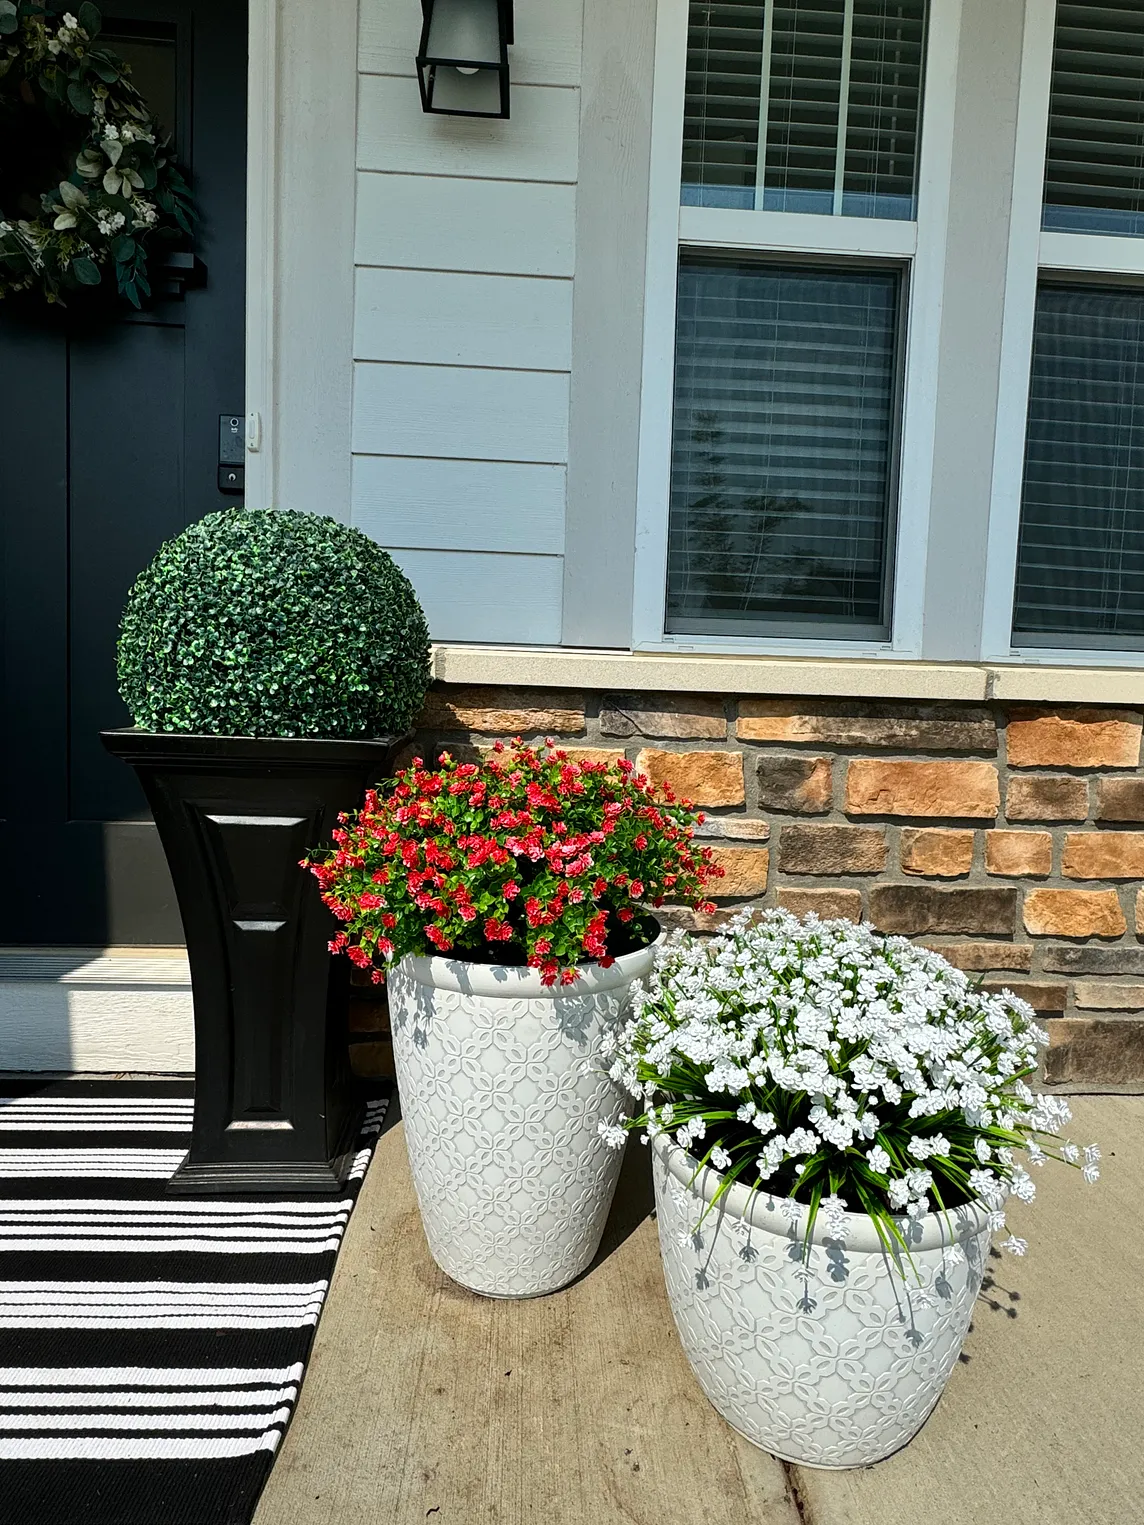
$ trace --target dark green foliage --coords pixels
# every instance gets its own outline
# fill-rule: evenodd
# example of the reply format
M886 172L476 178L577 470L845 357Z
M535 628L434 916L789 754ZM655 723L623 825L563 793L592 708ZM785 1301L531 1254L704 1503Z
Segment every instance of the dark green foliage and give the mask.
M118 648L119 689L139 728L152 731L251 736L355 738L401 733L416 719L430 678L428 628L412 585L390 557L363 533L326 517L293 512L236 509L210 514L164 545L134 585L125 608Z

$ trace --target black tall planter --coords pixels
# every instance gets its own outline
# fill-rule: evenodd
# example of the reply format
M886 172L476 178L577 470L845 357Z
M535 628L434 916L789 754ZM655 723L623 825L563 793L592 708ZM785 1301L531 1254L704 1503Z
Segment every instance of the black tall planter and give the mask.
M196 1090L191 1152L170 1183L171 1191L202 1193L289 1191L322 1193L339 1190L347 1172L357 1119L347 1048L348 960L330 958L327 945L337 926L321 901L316 880L298 866L305 853L329 839L339 812L356 808L367 785L387 775L405 737L355 741L224 737L151 733L129 729L101 733L107 750L136 767L165 849L182 916L192 976L196 1043Z

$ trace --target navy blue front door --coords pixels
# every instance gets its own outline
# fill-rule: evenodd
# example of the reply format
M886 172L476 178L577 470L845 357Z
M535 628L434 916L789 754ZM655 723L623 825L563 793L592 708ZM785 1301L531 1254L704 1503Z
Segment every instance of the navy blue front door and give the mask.
M0 305L0 537L3 655L0 695L0 943L75 945L180 942L181 926L162 852L133 773L101 748L99 730L131 723L115 687L115 645L119 615L131 582L162 542L205 513L242 500L219 491L219 414L243 412L244 366L247 18L245 0L106 0L104 39L132 63L133 79L175 139L200 214L193 243L196 265L185 285L177 271L147 311L94 312Z

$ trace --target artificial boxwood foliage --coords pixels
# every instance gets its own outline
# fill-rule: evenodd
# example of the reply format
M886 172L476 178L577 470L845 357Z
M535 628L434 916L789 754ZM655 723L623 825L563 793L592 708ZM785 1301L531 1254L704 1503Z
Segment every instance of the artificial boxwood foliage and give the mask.
M137 726L148 731L250 736L351 738L390 735L406 730L419 712L429 680L429 636L425 618L413 588L391 557L363 533L326 517L290 511L235 509L210 514L164 545L133 586L125 608L118 646L119 687Z

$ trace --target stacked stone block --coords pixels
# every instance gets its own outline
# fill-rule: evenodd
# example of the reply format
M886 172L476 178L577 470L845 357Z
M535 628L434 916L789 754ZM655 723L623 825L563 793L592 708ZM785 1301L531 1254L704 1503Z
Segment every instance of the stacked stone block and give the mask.
M430 694L416 744L425 755L486 752L496 739L553 737L576 758L610 760L626 755L640 770L705 810L703 834L725 874L716 888L721 910L711 917L675 909L671 921L709 932L741 906L780 905L794 912L846 917L925 942L994 989L1006 986L1030 1001L1048 1023L1053 1042L1045 1064L1048 1082L1087 1090L1144 1086L1144 773L1141 767L1141 711L1127 708L975 705L949 703L570 692L566 690L440 688Z

